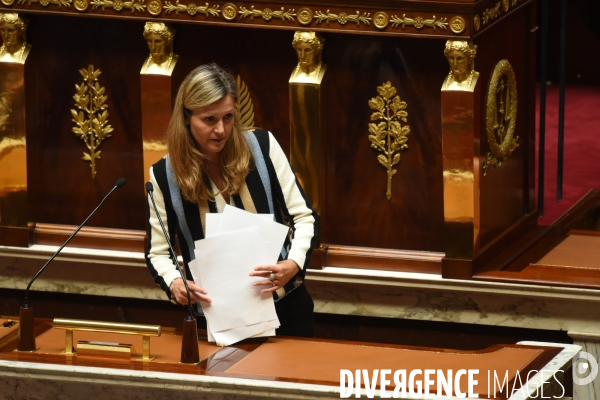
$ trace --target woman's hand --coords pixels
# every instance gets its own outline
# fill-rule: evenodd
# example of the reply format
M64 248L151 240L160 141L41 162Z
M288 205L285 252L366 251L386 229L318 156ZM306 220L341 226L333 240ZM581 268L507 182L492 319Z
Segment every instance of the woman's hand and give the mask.
M173 286L172 295L179 304L184 305L188 304L187 294L183 280L180 277L173 282ZM207 291L204 289L198 286L192 281L187 281L190 292L190 298L193 303L199 300L205 302L210 303L211 299L207 295Z
M253 286L268 286L268 288L261 290L261 293L266 293L273 292L282 287L294 277L300 271L298 264L292 260L283 260L274 265L257 266L249 275L263 277L267 280L253 282ZM274 273L274 279L270 280L271 273Z

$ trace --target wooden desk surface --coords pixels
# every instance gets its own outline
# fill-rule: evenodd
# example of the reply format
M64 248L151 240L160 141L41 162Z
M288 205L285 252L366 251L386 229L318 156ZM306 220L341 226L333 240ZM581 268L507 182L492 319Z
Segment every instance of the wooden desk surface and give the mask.
M36 320L36 344L40 349L34 353L13 353L17 343L17 325L10 328L10 332L0 338L0 360L5 360L78 366L85 366L228 377L268 381L296 382L340 387L340 369L366 369L370 371L377 369L403 370L428 369L440 370L479 369L476 391L481 399L487 397L488 387L488 371L494 371L502 380L507 373L510 388L518 372L522 380L530 370L539 370L563 349L548 347L512 345L498 345L478 351L465 351L355 342L280 337L267 339L251 339L230 347L218 347L206 342L204 332L200 331L199 346L201 361L198 365L183 365L178 363L180 354L180 337L174 329L164 328L162 337L151 338L151 355L157 358L149 362L143 362L132 358L130 362L120 363L108 359L60 355L64 348L64 330L52 328L50 320ZM111 341L132 344L141 350L141 338L136 336L91 332L74 332L74 344L79 340ZM460 381L461 392L466 389L467 380L465 375ZM500 393L496 393L497 397L505 397Z

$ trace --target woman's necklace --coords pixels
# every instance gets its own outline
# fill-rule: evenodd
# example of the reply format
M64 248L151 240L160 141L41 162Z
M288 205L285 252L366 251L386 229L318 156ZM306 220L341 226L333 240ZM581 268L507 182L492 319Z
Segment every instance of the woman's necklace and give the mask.
M20 49L17 53L20 53L18 57L15 57L18 62L21 62L23 57L24 51L26 47L26 42L24 42ZM0 47L0 58L3 56L6 50L6 48L4 44Z
M172 62L173 56L173 52L171 52L167 61L166 72L170 71L170 67ZM151 53L146 61L144 68L144 72L147 72L148 69L152 60L152 56Z

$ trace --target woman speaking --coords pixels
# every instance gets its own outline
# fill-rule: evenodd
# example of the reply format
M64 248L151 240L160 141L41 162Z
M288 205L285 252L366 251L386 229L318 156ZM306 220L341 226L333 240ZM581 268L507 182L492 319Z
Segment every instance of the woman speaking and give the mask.
M215 64L209 64L196 68L183 81L178 91L167 133L168 155L150 168L150 180L154 186L154 197L162 220L166 224L171 242L177 234L185 266L186 277L192 276L187 265L194 257L193 242L204 238L206 213L221 213L227 204L255 213L274 214L277 222L289 225L291 229L277 265L257 265L249 275L265 278L254 281L254 285L263 286L262 292L272 292L281 327L275 332L279 335L313 336L313 301L302 283L315 240L316 216L296 178L282 149L270 132L256 129L251 131L241 125L236 109L238 90L232 75ZM184 305L188 303L184 284L169 255L169 249L154 209L150 204L146 261L156 283L160 285L172 301ZM210 303L210 292L188 280L192 303L198 300Z

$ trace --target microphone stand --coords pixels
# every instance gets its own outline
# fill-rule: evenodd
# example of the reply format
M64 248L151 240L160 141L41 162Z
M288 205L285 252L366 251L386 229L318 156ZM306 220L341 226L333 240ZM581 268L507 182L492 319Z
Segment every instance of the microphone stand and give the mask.
M198 334L196 320L193 315L193 311L189 287L185 276L182 269L177 260L176 255L172 247L169 237L159 213L153 195L153 186L151 182L146 182L146 189L151 200L156 215L168 244L172 260L177 270L180 274L186 289L188 304L188 316L184 319L182 333L182 342L180 363L185 364L196 364L200 362L198 343Z
M29 306L29 291L32 284L35 280L55 258L103 204L106 199L117 189L122 187L126 182L125 178L120 178L112 189L102 200L99 204L89 215L83 222L65 242L53 255L36 274L30 281L25 291L24 300L24 305L20 309L19 319L18 342L17 351L28 352L35 352L37 349L35 341L34 323L33 316L33 308Z

